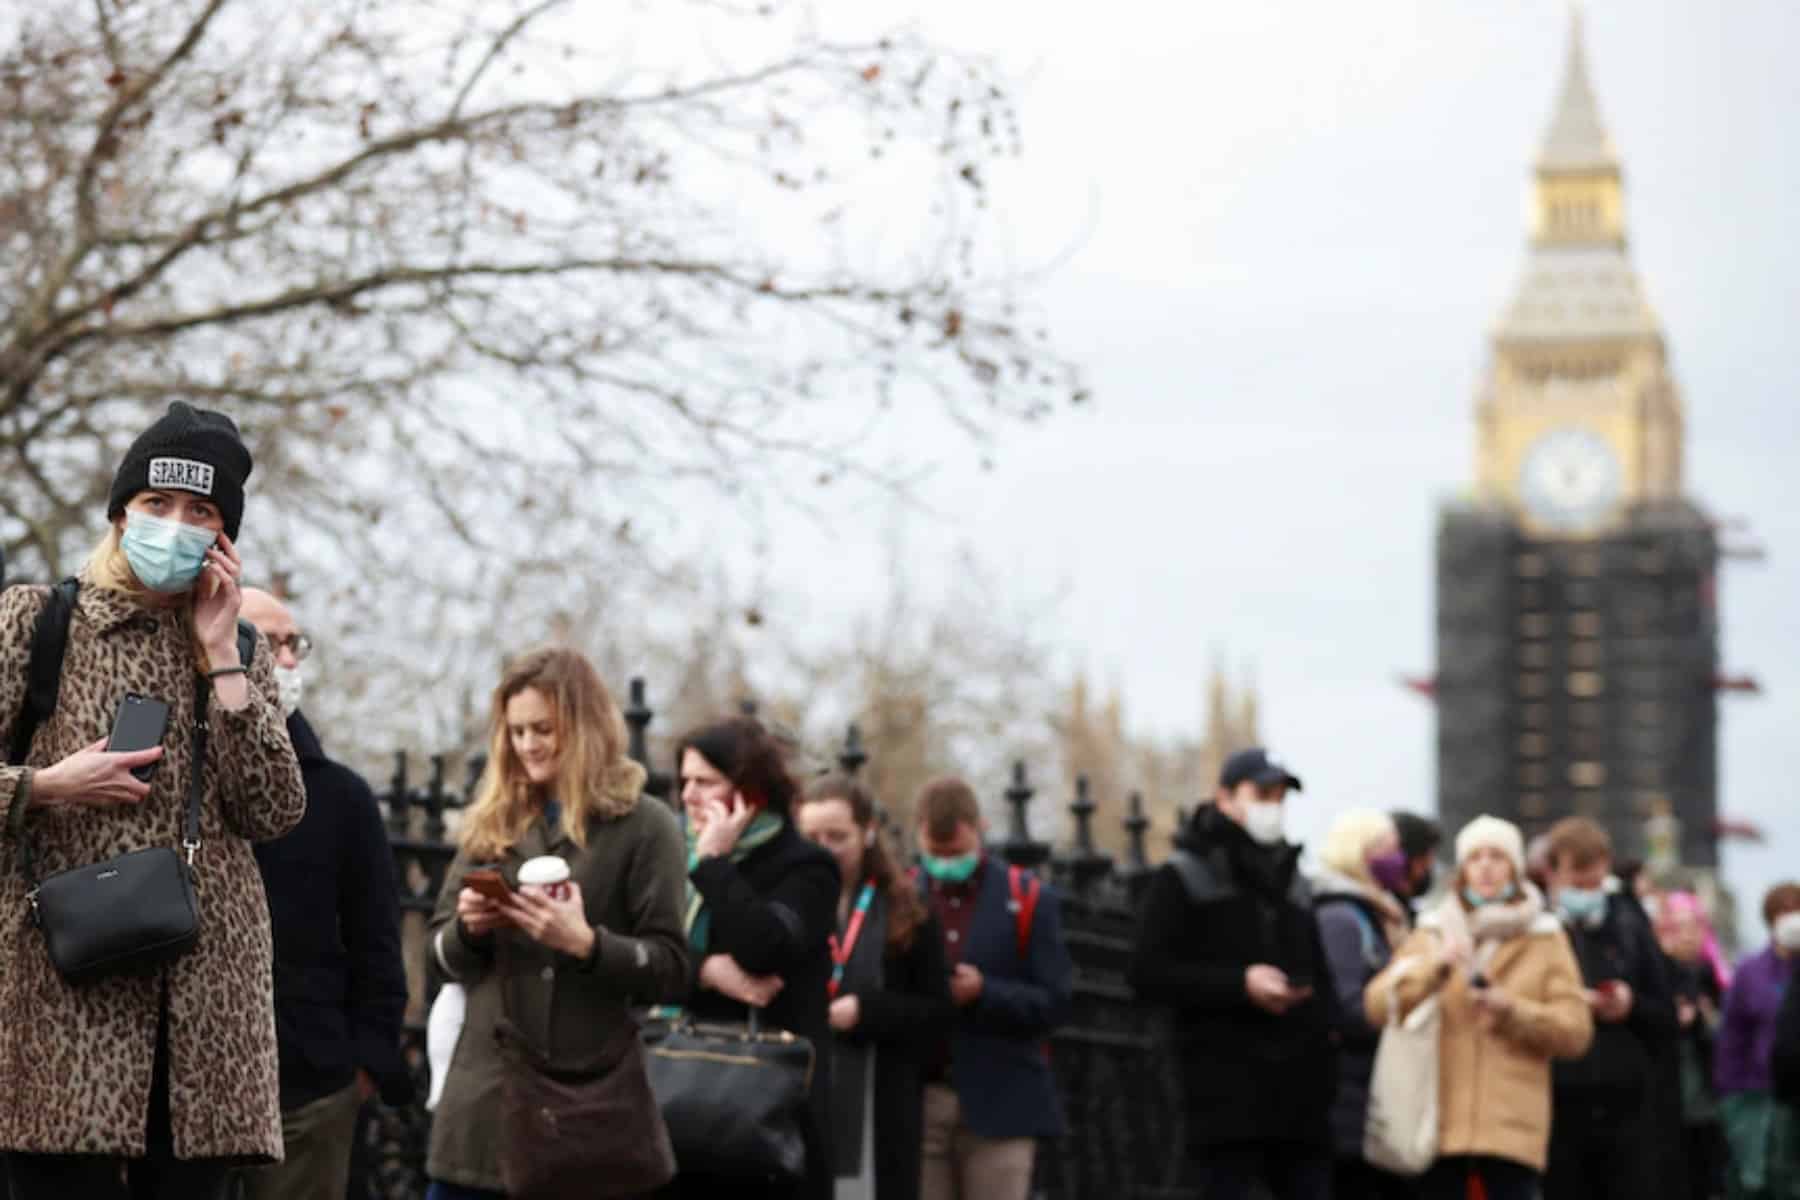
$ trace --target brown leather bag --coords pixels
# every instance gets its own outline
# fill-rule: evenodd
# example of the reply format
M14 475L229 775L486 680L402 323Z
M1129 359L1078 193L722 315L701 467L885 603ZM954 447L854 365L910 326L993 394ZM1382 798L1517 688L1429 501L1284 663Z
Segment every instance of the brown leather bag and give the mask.
M647 1077L643 1045L634 1021L623 1022L614 1060L600 1071L556 1062L528 1043L509 1022L502 1020L495 1031L504 1068L500 1109L500 1159L503 1182L510 1200L584 1200L588 1198L640 1196L656 1190L674 1178L676 1165L669 1135Z

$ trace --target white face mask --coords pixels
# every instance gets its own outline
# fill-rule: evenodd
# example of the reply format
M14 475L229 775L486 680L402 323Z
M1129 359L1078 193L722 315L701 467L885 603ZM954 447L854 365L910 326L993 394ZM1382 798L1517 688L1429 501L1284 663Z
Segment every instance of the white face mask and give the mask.
M303 675L298 667L291 668L277 664L274 668L274 674L279 693L279 701L285 716L292 716L300 707L303 694Z
M1773 938L1776 945L1789 952L1800 952L1800 911L1792 911L1784 914L1775 921L1773 928Z
M1248 802L1245 807L1244 828L1252 839L1263 845L1272 845L1282 841L1284 833L1284 805L1280 802L1265 802L1259 800Z

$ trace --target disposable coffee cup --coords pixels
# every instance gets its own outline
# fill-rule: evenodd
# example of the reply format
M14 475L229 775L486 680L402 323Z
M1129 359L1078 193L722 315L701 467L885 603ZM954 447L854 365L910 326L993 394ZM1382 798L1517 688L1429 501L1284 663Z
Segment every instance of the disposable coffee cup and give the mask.
M535 857L523 863L518 872L518 881L521 890L535 889L552 899L561 900L568 898L570 891L570 872L567 862L561 857L552 855Z

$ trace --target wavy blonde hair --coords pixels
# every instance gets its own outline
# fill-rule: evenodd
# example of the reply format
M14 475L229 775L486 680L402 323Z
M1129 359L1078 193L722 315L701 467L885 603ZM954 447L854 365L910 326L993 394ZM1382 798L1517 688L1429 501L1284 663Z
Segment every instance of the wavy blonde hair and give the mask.
M507 704L529 688L541 692L555 713L558 754L557 776L549 791L561 807L561 831L580 847L586 848L590 817L605 812L612 770L626 759L626 729L622 712L589 660L577 651L556 646L528 652L507 667L492 697L488 761L460 834L463 846L477 861L499 858L522 838L537 810L532 782L514 751L506 720Z
M1320 851L1320 861L1334 872L1360 882L1374 883L1367 862L1369 849L1389 836L1398 837L1394 820L1387 814L1376 809L1359 808L1345 811L1332 824Z

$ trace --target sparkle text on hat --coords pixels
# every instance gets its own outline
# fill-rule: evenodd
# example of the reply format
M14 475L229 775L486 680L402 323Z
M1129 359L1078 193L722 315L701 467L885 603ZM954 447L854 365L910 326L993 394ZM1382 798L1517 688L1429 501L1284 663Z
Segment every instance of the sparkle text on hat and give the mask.
M170 488L183 490L209 496L213 494L214 468L209 464L192 460L173 458L152 458L149 463L147 486L154 489Z

